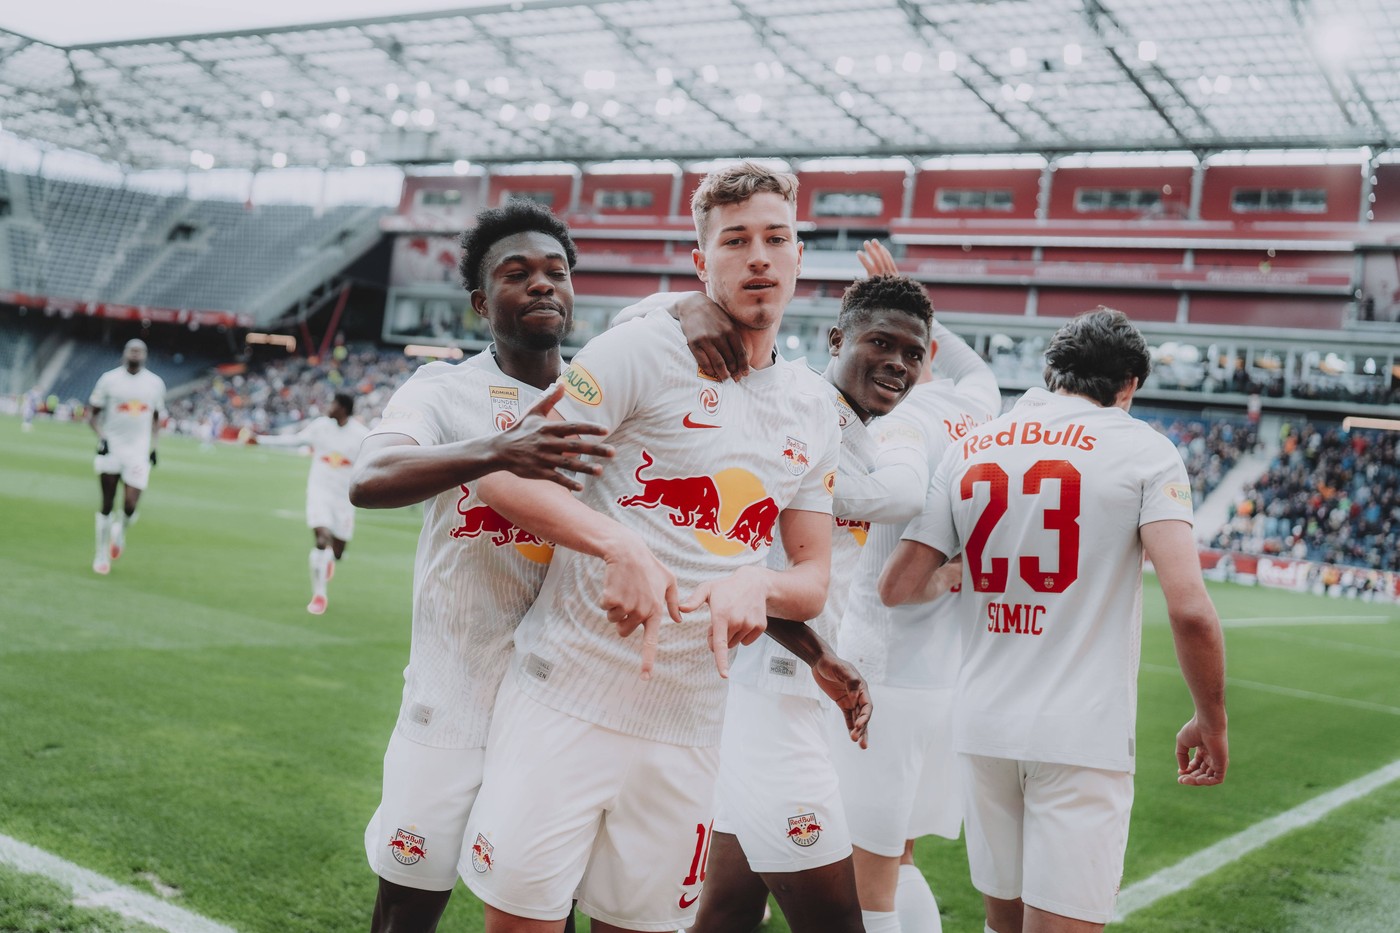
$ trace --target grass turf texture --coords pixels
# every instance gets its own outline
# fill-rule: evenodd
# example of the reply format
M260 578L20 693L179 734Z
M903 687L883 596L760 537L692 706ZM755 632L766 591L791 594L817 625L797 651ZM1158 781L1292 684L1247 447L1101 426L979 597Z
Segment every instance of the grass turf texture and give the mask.
M176 903L245 932L365 930L376 885L362 854L362 829L378 798L380 760L397 711L407 647L412 558L419 523L415 510L359 513L355 538L330 587L330 610L321 618L306 614L308 532L302 519L307 460L252 448L202 450L188 439L166 438L126 554L103 579L90 571L98 483L91 470L93 439L86 427L42 422L23 435L15 419L0 419L0 607L0 831L143 891L158 883L180 890ZM1228 628L1232 766L1226 786L1203 789L1176 786L1172 738L1189 712L1159 594L1148 582L1138 734L1139 770L1125 886L1251 825L1400 758L1400 612L1394 607L1228 586L1212 587L1222 617L1385 617L1384 622ZM1392 785L1290 834L1114 927L1125 931L1391 929L1400 892L1400 785ZM122 930L121 922L70 906L60 888L6 869L0 872L0 930ZM948 933L981 931L981 899L969 885L962 844L929 838L919 844L918 861L934 885ZM441 928L444 933L480 930L480 908L460 885ZM1268 691L1269 685L1317 694L1301 698Z

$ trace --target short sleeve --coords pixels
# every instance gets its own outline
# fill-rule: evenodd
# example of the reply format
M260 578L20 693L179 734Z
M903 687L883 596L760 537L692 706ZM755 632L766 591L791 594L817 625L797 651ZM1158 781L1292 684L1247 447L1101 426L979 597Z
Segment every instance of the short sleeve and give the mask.
M421 446L434 446L450 440L451 426L454 422L448 390L451 382L448 377L454 370L451 364L429 364L420 368L392 395L371 435L398 434L410 437Z
M840 428L836 416L824 398L816 408L820 413L813 416L814 435L819 438L820 448L816 449L810 466L805 472L795 495L785 508L831 514L833 510L833 496L841 447Z
M1162 520L1178 520L1193 524L1192 489L1187 470L1177 449L1165 438L1153 432L1159 451L1142 461L1151 465L1142 484L1139 526Z
M935 471L926 498L923 512L912 520L902 536L902 540L912 540L930 547L950 557L961 550L954 519L950 494L953 472L958 462L959 454L957 448L950 448Z
M96 408L106 408L109 406L110 394L108 387L109 380L105 372L97 381L93 389L89 399L89 405Z
M657 309L641 319L623 323L593 338L578 352L560 377L566 392L555 408L565 419L597 423L614 430L632 415L642 402L648 381L654 382L658 362L669 350L663 328L668 325L680 329L665 310Z

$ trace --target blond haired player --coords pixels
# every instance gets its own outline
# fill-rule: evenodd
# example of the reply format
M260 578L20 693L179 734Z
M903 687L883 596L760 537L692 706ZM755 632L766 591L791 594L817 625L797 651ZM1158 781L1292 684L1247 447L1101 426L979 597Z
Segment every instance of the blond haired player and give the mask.
M482 498L509 519L559 546L540 595L517 629L515 669L503 685L488 744L485 783L470 820L461 871L469 887L487 903L487 931L559 930L574 894L597 930L671 931L690 924L703 881L730 649L763 634L767 614L801 620L817 615L825 598L831 541L827 474L834 472L839 441L828 390L816 375L776 357L776 329L794 289L802 251L795 233L796 178L745 163L707 175L691 201L697 228L696 268L711 297L742 325L752 372L741 384L720 383L698 372L678 323L663 309L602 334L581 350L563 376L569 392L555 411L607 425L617 457L574 498L562 490L499 473L481 481ZM763 561L779 527L792 567L784 572L766 569Z
M956 840L961 828L961 804L951 743L953 689L961 654L956 594L946 595L927 605L886 608L876 595L879 575L907 525L907 520L872 523L860 554L841 625L838 650L861 670L880 709L866 750L841 740L840 730L833 730L832 747L854 849L855 876L867 933L898 931L928 933L941 929L937 905L928 881L912 861L913 839L932 834ZM930 477L948 446L1000 411L1001 398L994 374L973 349L936 320L931 322L930 365L902 404L872 427L880 447L914 444ZM858 256L870 275L891 274L898 270L882 244L868 240ZM939 573L960 571L959 563Z
M355 397L348 393L336 393L326 416L315 419L296 433L284 435L265 435L255 438L259 446L294 448L310 446L312 461L307 480L306 521L314 536L314 545L309 556L312 598L306 609L312 614L322 615L327 609L327 585L333 573L334 563L341 559L354 531L354 508L350 501L351 472L370 429L353 417Z
M889 606L928 599L935 570L952 554L963 553L963 659L958 678L954 738L962 770L967 848L973 883L984 895L988 926L995 933L1098 930L1111 919L1121 874L1132 800L1143 555L1152 561L1164 592L1179 661L1196 710L1177 737L1178 782L1191 785L1220 784L1228 766L1223 643L1218 618L1204 587L1191 528L1191 492L1184 464L1170 441L1127 412L1151 365L1144 339L1121 312L1101 309L1079 316L1058 330L1046 353L1046 390L1032 389L1006 414L972 431L949 449L934 476L925 512L909 526L879 581L881 599Z
M597 471L576 461L577 454L610 455L610 448L572 435L603 433L597 425L548 421L544 417L563 391L555 382L562 368L560 345L573 323L572 269L578 255L566 226L541 204L510 200L505 206L479 213L474 227L463 235L459 269L476 311L492 330L491 348L459 364L431 363L420 368L392 397L378 426L364 444L350 494L359 507L388 509L423 501L424 517L415 560L411 644L400 712L384 757L382 798L364 833L366 855L379 880L371 928L376 933L410 933L435 929L455 885L466 823L481 783L487 733L497 692L511 656L513 630L539 591L553 548L510 523L480 500L476 482L489 471L508 470L577 488L561 468Z
M165 382L146 367L147 346L141 339L131 339L124 345L123 365L101 374L89 398L90 413L88 423L100 440L93 466L99 475L102 497L101 511L96 515L96 550L92 567L95 573L107 575L112 562L124 552L126 527L136 522L136 508L149 480L150 471L157 461L155 441L165 410ZM122 513L112 515L118 481L125 487Z

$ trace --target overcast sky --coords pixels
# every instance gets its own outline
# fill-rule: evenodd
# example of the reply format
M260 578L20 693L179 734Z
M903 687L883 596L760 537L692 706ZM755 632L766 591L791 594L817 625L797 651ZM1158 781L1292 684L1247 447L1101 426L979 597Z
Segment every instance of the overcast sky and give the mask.
M61 2L26 2L7 0L0 2L0 27L55 45L69 45L117 40L262 28L495 5L501 0L407 0L397 3L392 0L239 0L235 4L224 0L68 0Z

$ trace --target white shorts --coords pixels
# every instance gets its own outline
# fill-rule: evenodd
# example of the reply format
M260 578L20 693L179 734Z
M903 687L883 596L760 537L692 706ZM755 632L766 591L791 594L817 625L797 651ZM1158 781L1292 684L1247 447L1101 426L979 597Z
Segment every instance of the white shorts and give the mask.
M870 684L875 710L869 725L869 748L863 749L851 741L839 710L830 719L832 749L854 845L879 856L897 857L903 854L906 840L930 834L956 840L963 821L959 769L951 744L954 689L913 689Z
M962 754L958 756L963 773L967 846L972 884L985 895L1006 900L1018 898L1038 909L1089 922L1106 923L1112 919L1122 873L1134 791L1132 773L1031 761L1022 761Z
M838 778L827 741L827 715L817 700L772 693L731 682L721 747L721 763L716 795L715 831L736 835L753 872L795 872L833 864L851 855L851 842Z
M306 519L308 527L314 529L320 527L328 528L333 537L347 542L353 537L355 511L347 496L319 490L308 490L306 505Z
M523 694L511 673L502 685L488 742L485 782L469 823L459 871L470 890L495 908L523 918L552 921L566 917L576 896L581 910L592 918L635 931L671 931L692 926L703 882L720 749L672 745L616 732L552 709Z
M150 459L150 448L142 446L118 446L109 444L109 453L105 455L97 455L94 460L94 469L100 475L119 475L122 483L131 488L144 490L148 484L151 468Z
M425 890L447 891L455 885L467 821L481 785L485 753L483 748L456 749L427 746L405 738L395 729L384 758L382 800L365 831L366 854L371 868L382 878L399 885Z

